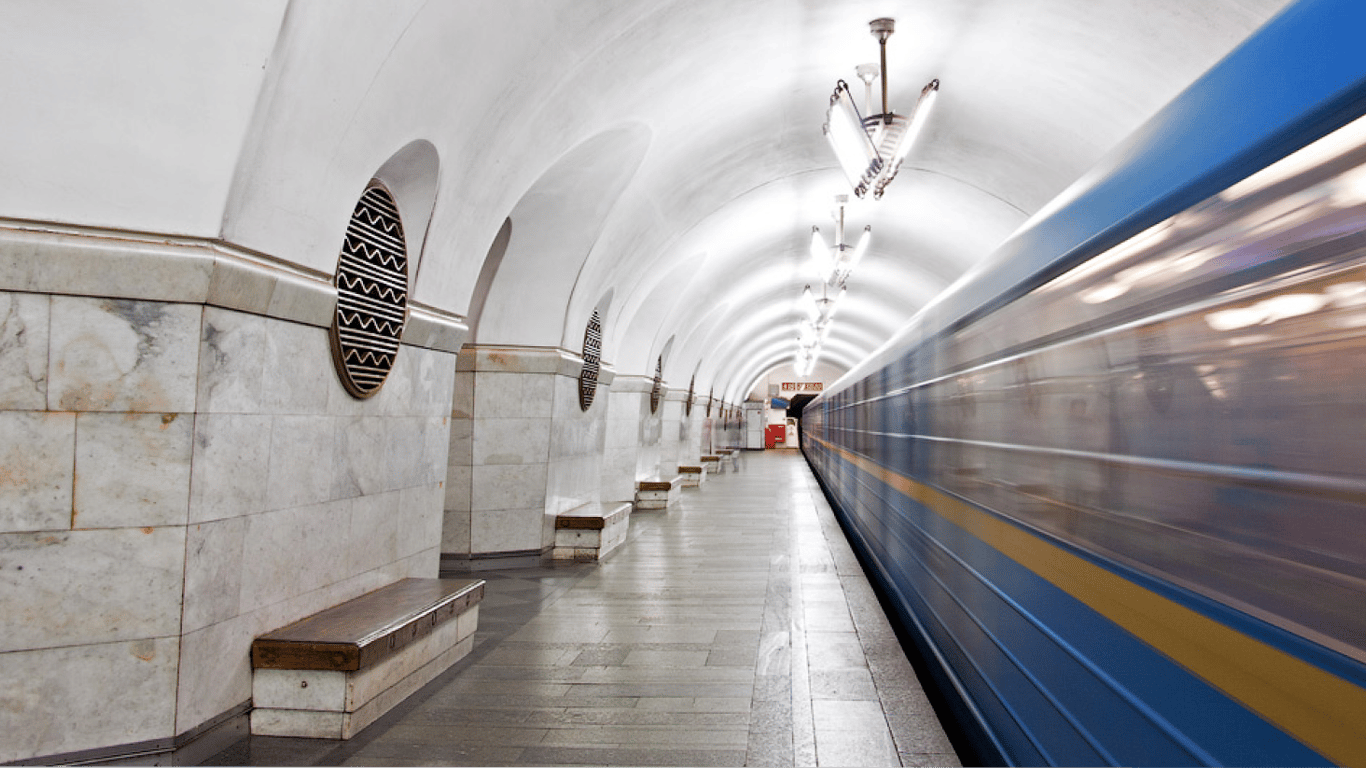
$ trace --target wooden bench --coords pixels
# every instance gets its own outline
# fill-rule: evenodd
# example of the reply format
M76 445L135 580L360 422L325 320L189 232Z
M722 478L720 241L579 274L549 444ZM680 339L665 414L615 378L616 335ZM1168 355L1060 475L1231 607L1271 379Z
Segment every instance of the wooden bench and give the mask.
M601 559L625 541L628 530L632 502L606 503L595 502L579 506L556 517L555 541L551 556L553 560L593 561Z
M717 451L723 466L729 460L731 470L739 471L739 451L731 448L725 448Z
M252 645L253 666L251 732L258 735L348 739L471 651L485 581L408 578L356 598L257 638Z
M706 482L707 472L705 468L701 466L679 466L678 469L684 487L697 487Z
M679 495L678 491L684 481L680 474L669 481L656 479L638 481L634 506L635 510L655 510L666 509L677 501Z
M719 474L723 471L719 455L705 455L700 458L702 465L712 474Z

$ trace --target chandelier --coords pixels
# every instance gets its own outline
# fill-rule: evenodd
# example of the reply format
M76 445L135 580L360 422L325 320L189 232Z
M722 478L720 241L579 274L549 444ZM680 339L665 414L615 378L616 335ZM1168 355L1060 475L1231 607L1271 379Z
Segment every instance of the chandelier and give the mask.
M939 88L939 82L936 78L924 87L910 118L892 112L888 106L886 67L886 41L894 31L894 19L880 18L870 22L870 33L879 39L880 51L880 67L877 71L870 65L860 66L857 71L865 86L865 111L872 111L871 85L881 72L882 113L861 117L846 81L839 80L830 101L823 130L857 196L863 198L871 188L874 199L881 199L887 185L895 178L901 164L922 128Z
M829 285L843 287L854 268L867 250L871 234L871 227L866 225L856 245L850 245L844 242L845 218L845 207L848 200L848 195L836 196L836 209L833 217L836 223L834 247L827 246L817 226L813 226L810 250L812 264L820 281Z
M821 352L821 348L829 333L832 321L841 302L847 292L847 288L842 285L832 298L829 294L827 283L821 283L821 295L818 299L809 284L804 287L801 303L805 316L797 322L797 343L798 349L797 360L794 365L797 375L803 377L809 374Z

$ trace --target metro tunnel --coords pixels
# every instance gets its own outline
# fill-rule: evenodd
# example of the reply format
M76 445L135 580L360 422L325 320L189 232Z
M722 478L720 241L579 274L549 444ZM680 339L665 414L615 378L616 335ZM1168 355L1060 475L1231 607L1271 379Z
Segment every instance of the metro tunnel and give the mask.
M0 3L0 479L0 764L308 765L1352 765L1366 760L1366 159L1366 9L1351 0L850 0L665 0L14 2Z

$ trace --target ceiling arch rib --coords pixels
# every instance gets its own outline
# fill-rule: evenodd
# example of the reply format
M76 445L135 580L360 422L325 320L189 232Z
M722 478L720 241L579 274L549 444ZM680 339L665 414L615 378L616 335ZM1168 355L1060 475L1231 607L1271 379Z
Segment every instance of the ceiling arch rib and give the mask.
M650 131L642 125L628 125L596 135L574 147L544 173L521 198L511 212L511 236L486 294L473 299L483 307L479 317L470 318L478 327L480 343L532 346L564 346L568 336L582 332L568 326L566 314L577 277L610 211L632 179L650 143ZM528 311L527 299L534 296L536 311Z

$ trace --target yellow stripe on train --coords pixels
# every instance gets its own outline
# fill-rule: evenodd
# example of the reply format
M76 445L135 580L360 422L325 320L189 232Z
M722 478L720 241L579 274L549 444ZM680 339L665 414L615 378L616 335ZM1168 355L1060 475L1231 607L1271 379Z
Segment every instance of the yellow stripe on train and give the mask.
M952 497L812 435L810 439L970 533L1080 601L1338 765L1366 765L1366 690L1326 671L1161 596L1015 526L998 519Z

